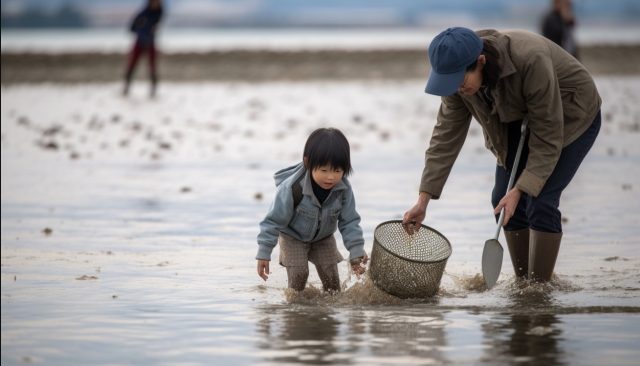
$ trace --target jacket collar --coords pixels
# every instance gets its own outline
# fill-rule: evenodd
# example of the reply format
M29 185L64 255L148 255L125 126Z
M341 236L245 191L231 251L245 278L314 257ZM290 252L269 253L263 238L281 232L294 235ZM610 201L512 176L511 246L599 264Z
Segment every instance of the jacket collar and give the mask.
M314 194L311 181L312 177L309 169L306 169L305 176L301 182L303 189L302 191L303 195L307 195L310 196L311 200L314 205L318 207L323 207L319 202ZM348 188L344 181L344 177L342 180L337 183L333 188L332 186L331 192L327 198L327 199L335 192L340 190L344 190Z
M499 32L494 30L485 30L477 32L483 40L487 40L498 51L499 55L498 61L501 69L499 79L502 79L515 73L516 69L507 50L507 45L509 41L507 37ZM499 80L499 81L495 88L490 91L495 101L493 108L490 112L491 115L499 114L502 102L501 97L502 93L501 92L502 86ZM484 104L483 99L479 91L471 96L467 95L463 93L459 93L463 99L465 99L477 106Z
M494 31L496 33L491 33L484 36L482 38L487 40L498 51L499 55L499 62L501 70L499 77L501 79L512 74L516 72L516 69L512 61L506 48L505 43L508 41L499 37L505 37Z

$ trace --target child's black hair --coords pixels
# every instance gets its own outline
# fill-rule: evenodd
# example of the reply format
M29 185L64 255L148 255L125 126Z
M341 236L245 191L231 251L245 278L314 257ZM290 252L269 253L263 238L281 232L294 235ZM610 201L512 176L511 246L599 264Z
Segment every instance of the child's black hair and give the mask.
M303 157L307 159L307 169L312 170L319 168L329 164L332 168L340 168L344 171L344 176L348 176L353 171L350 160L350 147L348 141L342 132L335 128L320 128L311 133L305 145Z

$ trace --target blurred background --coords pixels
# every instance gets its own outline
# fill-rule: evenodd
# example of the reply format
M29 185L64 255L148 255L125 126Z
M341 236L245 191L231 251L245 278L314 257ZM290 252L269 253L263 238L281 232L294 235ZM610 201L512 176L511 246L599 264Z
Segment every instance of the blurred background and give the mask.
M464 26L474 29L491 28L498 29L519 28L541 33L543 21L552 9L552 0L452 0L447 2L432 0L387 1L383 0L316 1L269 0L166 0L156 41L159 57L160 79L175 81L211 80L340 79L423 78L429 73L426 50L433 36L449 26ZM143 0L96 0L92 1L54 0L2 0L2 83L53 81L59 82L116 81L123 77L126 58L134 38L128 29L135 16L147 3ZM636 0L579 0L572 3L573 19L571 29L583 63L594 74L626 74L640 73L640 2Z
M551 2L543 0L488 0L482 1L456 0L445 1L431 0L411 0L399 1L377 0L311 0L307 1L287 0L165 0L164 5L169 9L166 21L167 27L260 27L265 28L300 27L444 27L462 22L466 23L487 24L494 22L504 22L527 27L534 27L539 23L539 19L548 9ZM37 28L48 27L89 28L106 27L117 28L125 26L131 14L141 6L142 1L126 0L95 0L91 1L55 0L2 0L2 28ZM640 3L635 0L574 0L575 14L586 23L611 26L640 23Z
M640 0L447 0L235 0L164 0L161 14L145 11L148 0L2 0L0 139L2 186L0 204L2 365L39 363L48 365L161 364L350 364L354 365L407 364L521 364L634 365L640 357L637 343L640 318L640 210ZM425 151L436 121L441 99L422 92L430 70L427 49L433 37L448 27L523 29L542 34L545 23L562 46L570 49L593 75L603 101L601 134L562 199L562 222L567 232L556 269L560 279L551 287L522 286L512 277L509 255L504 255L501 283L485 292L480 267L482 243L496 231L489 197L493 188L495 158L485 147L481 127L473 122L441 200L430 205L426 223L446 235L454 247L438 296L427 302L379 302L340 266L341 276L354 289L315 305L289 306L284 295L287 279L284 269L274 264L267 284L255 274L255 235L275 193L272 173L300 161L305 139L318 127L338 126L349 138L355 174L349 179L355 188L367 252L371 250L374 230L379 223L400 217L415 201ZM320 284L313 269L310 283ZM339 235L338 248L347 256Z

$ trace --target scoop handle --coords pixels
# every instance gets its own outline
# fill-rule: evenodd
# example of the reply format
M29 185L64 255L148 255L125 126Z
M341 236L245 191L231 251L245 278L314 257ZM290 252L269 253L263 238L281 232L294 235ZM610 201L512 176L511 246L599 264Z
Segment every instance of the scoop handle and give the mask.
M521 131L521 135L517 151L513 165L512 170L505 195L511 190L514 184L518 166L525 139L527 133L527 129L529 121L529 115L526 115L522 122ZM497 241L501 230L504 217L505 213L505 207L501 211L498 221L496 232L494 239Z

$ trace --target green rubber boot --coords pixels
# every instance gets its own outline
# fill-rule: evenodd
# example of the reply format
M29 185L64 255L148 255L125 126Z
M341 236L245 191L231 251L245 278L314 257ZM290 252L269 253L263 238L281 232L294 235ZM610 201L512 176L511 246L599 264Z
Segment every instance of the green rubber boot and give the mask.
M530 235L529 228L512 231L505 231L504 233L515 274L518 278L528 278L529 262L529 247Z
M543 281L549 281L553 273L560 246L563 233L550 233L542 232L530 229L529 254L528 278L532 280Z

